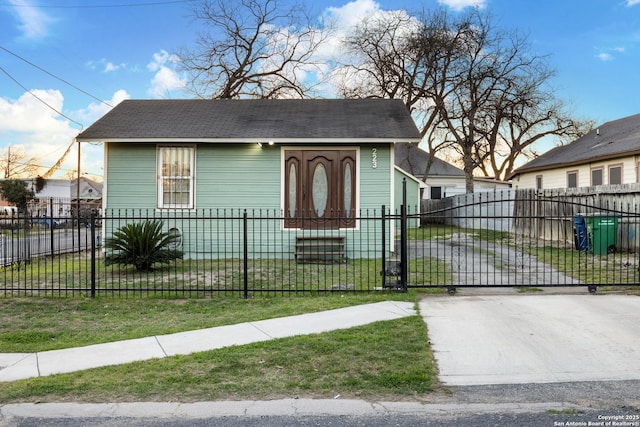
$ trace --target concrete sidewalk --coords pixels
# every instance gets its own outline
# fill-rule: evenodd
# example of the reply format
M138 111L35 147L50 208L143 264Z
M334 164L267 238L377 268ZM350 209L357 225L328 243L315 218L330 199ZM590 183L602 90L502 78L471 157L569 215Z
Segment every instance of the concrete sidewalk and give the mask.
M16 353L0 354L0 382L4 382L120 364L199 352L231 346L248 344L272 339L319 333L335 330L356 327L379 321L393 320L417 314L412 302L389 301L301 315L191 331L94 345L82 347L33 353Z

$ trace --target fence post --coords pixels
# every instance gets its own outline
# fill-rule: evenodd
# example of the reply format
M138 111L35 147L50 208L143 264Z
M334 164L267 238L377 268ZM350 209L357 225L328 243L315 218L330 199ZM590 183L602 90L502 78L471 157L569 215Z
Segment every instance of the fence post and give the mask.
M96 216L95 212L91 212L90 224L91 246L91 298L95 298L96 290L96 258L95 253L96 249L95 232L96 220Z
M403 291L407 293L408 285L407 281L408 273L407 246L407 209L406 205L407 201L406 192L406 178L403 178L402 193L401 218L400 224L401 228L400 243L400 269L401 267L400 276L400 285Z
M23 253L19 251L19 256L18 261L29 262L31 261L31 243L30 232L32 224L31 221L31 217L32 213L29 212L27 207L24 210L24 220L23 224L24 232L24 249Z
M382 241L381 250L382 269L381 273L382 277L382 289L386 288L386 270L387 272L386 263L386 222L385 205L382 205L381 224L381 237Z
M51 255L52 259L55 255L54 240L54 225L53 204L53 198L50 198L49 216L50 224L49 222L50 236L50 247Z
M247 212L245 208L243 215L243 272L244 298L248 300L248 221Z
M78 198L77 206L77 210L76 214L77 218L77 229L78 251L79 255L82 251L81 242L81 231L80 210L80 199Z

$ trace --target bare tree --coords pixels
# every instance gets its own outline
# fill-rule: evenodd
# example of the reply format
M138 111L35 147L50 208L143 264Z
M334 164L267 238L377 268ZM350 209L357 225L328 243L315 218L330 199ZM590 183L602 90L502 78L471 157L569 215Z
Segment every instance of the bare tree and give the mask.
M0 158L0 168L3 172L2 176L6 179L13 178L22 178L36 175L40 167L36 163L38 158L34 157L29 157L21 147L13 147L9 146Z
M527 155L532 145L546 136L579 137L585 129L585 124L572 118L563 108L563 104L556 98L550 84L555 72L548 66L548 58L532 52L525 35L517 31L504 31L495 27L491 16L475 10L466 16L461 28L466 28L466 36L461 38L456 53L454 80L455 89L441 112L441 125L453 139L463 161L463 168L467 177L466 192L473 192L473 174L478 167L486 175L503 178L512 171L519 157Z
M478 167L484 175L502 178L510 176L516 167L519 158L532 159L538 155L534 145L538 142L553 137L560 144L572 141L582 136L591 130L594 124L593 120L576 120L566 113L564 105L552 95L550 91L541 90L536 81L512 93L514 99L510 100L505 96L503 103L489 104L485 110L488 115L484 132L485 144L477 148L486 147L486 151L477 153Z
M340 76L337 83L340 94L347 98L370 98L374 97L402 99L414 118L431 155L429 159L439 150L448 146L437 124L440 115L438 105L451 94L452 87L447 81L452 49L456 39L448 34L446 14L441 12L429 16L429 20L442 24L427 27L418 19L402 10L385 14L379 14L363 19L346 38L344 42L350 63L343 63L336 74ZM432 162L428 161L423 179L426 180Z
M531 52L526 36L516 31L504 31L495 27L491 15L476 9L453 18L444 11L425 13L419 18L397 13L379 16L356 27L346 42L355 62L342 67L351 73L348 91L343 84L342 93L346 96L402 98L416 119L431 154L443 149L454 150L460 156L466 176L466 190L473 193L473 176L477 169L500 178L512 171L517 160L531 152L532 145L546 136L579 136L585 124L573 119L565 112L549 86L554 73L547 64L547 57Z
M277 0L200 0L193 11L194 17L206 28L197 38L196 47L180 51L181 69L189 73L191 88L198 96L205 98L240 98L244 97L263 98L293 97L302 98L312 91L314 79L306 79L308 73L316 71L312 57L325 38L325 34L313 26L301 6L295 5L282 9Z

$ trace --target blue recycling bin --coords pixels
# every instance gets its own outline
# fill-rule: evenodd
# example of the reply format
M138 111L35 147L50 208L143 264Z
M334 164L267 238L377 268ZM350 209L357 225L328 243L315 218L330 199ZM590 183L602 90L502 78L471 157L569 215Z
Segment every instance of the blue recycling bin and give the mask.
M574 235L575 249L581 251L588 251L589 245L587 227L586 221L584 217L579 215L573 217L574 231Z

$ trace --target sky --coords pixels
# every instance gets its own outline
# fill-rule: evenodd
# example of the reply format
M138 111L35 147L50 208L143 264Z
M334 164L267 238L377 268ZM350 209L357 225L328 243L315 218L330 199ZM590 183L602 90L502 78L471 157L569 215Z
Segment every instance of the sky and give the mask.
M124 99L193 98L186 88L187 77L177 68L180 48L193 48L200 28L192 15L195 0L0 0L0 158L9 147L22 150L46 170L62 157L69 146L74 144L62 166L54 177L62 177L77 169L77 149L73 138ZM307 2L319 22L330 16L339 26L331 48L339 49L338 37L366 14L403 9L412 12L445 8L452 13L462 13L467 7L479 7L490 12L502 28L519 30L527 34L533 52L549 56L549 63L557 72L553 82L557 95L577 118L594 120L596 125L620 118L640 113L640 0L457 0L302 0ZM81 173L98 181L103 179L103 146L98 143L83 143L81 149Z

